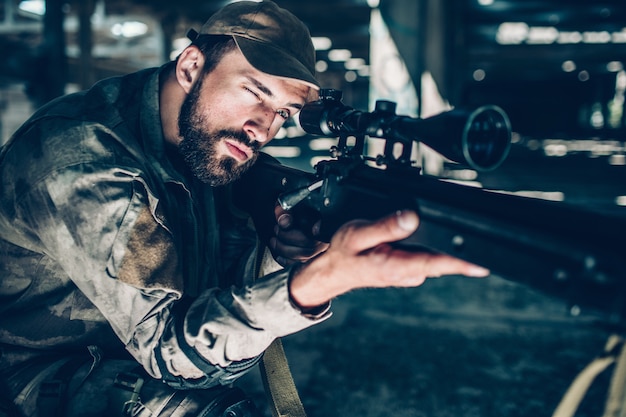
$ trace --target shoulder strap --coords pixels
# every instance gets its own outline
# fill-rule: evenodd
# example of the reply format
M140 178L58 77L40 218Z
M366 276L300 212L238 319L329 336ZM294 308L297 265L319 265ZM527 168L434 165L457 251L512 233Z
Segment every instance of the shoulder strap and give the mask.
M573 417L596 377L612 365L616 364L609 389L609 395L605 407L604 417L622 417L626 416L625 390L626 382L626 348L624 344L624 340L619 335L611 335L607 341L603 353L590 362L578 375L569 387L558 406L551 417Z
M306 413L302 404L294 382L280 338L276 338L266 350L260 363L261 375L272 413L272 417L306 417ZM268 249L259 241L257 241L256 277L260 277L281 266L274 262Z
M302 404L290 370L282 344L281 339L275 339L265 352L260 365L263 382L268 398L273 417L306 417L306 413Z

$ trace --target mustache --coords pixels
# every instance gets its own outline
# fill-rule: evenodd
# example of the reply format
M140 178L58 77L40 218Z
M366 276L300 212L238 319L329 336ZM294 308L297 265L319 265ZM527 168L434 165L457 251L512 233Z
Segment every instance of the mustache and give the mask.
M260 148L261 146L259 142L251 140L248 136L244 131L240 131L224 129L217 132L216 136L223 139L228 138L233 139L241 143L249 148L256 153Z

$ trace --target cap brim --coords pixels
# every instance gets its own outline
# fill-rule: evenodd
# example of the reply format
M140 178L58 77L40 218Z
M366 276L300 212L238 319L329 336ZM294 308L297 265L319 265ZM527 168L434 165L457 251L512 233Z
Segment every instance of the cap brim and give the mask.
M320 84L306 67L295 58L272 45L261 41L255 40L240 36L232 35L241 51L250 64L260 71L272 75L301 81L316 89L320 89Z

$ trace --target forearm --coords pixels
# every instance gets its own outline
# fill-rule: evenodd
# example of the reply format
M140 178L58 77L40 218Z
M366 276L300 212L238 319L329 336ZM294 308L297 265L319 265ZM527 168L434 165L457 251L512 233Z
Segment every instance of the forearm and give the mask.
M290 303L288 290L289 270L284 270L267 276L246 287L227 291L208 290L188 306L179 305L150 318L139 327L131 344L127 347L152 375L171 384L186 387L203 387L231 382L257 363L257 359L275 338L296 332L320 322L331 316L328 308L313 317L303 313Z
M259 355L276 338L297 332L313 325L331 315L327 310L314 317L304 314L291 302L288 285L291 269L286 269L270 274L243 288L226 291L207 291L190 307L185 324L186 338L191 345L195 346L214 363L223 366L230 362Z

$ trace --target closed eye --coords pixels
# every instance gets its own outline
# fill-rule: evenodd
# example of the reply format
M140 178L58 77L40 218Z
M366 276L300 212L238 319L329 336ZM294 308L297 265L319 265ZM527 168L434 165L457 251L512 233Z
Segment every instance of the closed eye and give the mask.
M260 100L260 95L258 93L251 89L245 86L243 86L243 89L248 92L255 96L256 98Z

